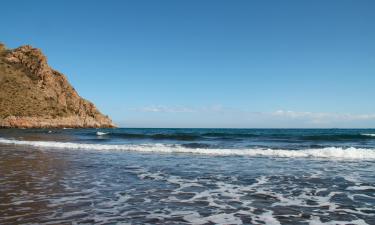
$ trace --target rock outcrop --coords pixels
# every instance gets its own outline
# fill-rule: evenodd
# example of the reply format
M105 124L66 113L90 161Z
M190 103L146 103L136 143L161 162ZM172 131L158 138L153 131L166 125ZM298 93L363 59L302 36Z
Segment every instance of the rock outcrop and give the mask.
M109 117L100 113L92 103L80 97L73 87L69 83L63 74L52 69L47 63L47 59L39 49L27 45L11 50L6 49L4 45L0 43L0 127L31 128L96 128L113 127L115 126Z

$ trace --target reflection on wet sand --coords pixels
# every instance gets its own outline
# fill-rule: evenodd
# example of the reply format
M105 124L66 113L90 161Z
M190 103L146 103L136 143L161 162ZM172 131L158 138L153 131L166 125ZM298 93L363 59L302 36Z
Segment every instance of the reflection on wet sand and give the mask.
M50 154L36 150L30 151L27 147L21 148L15 148L8 146L1 146L0 157L0 211L0 224L15 224L19 222L26 223L41 222L40 218L45 218L51 215L56 210L48 206L49 202L46 196L54 196L65 191L64 185L60 182L62 177L66 176L67 169L69 169L63 157L57 158Z

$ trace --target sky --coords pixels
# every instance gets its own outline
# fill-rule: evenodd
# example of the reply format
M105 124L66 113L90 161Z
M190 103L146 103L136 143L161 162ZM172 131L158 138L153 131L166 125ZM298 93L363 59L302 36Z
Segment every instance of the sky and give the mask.
M102 112L108 115L121 127L206 127L239 128L375 128L375 1L334 0L296 1L224 1L218 0L164 1L141 0L133 1L20 1L2 1L0 17L0 41L12 48L27 44L40 48L47 55L49 64L55 69L65 74L80 95L95 103Z

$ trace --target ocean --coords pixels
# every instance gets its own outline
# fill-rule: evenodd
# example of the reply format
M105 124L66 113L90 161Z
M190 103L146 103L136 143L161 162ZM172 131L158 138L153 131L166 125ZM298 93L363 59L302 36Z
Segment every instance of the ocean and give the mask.
M121 128L117 129L0 129L0 224L271 224L375 224L375 129L130 129Z

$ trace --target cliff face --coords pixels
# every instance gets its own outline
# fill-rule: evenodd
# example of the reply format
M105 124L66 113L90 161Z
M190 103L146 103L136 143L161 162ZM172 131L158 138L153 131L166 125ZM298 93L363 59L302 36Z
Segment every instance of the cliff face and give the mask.
M73 87L69 83L64 75L59 72L52 69L47 63L47 59L39 49L27 45L11 50L6 49L4 45L0 44L0 127L37 128L67 127L74 128L84 128L115 127L110 119L99 112L92 103L80 97Z

